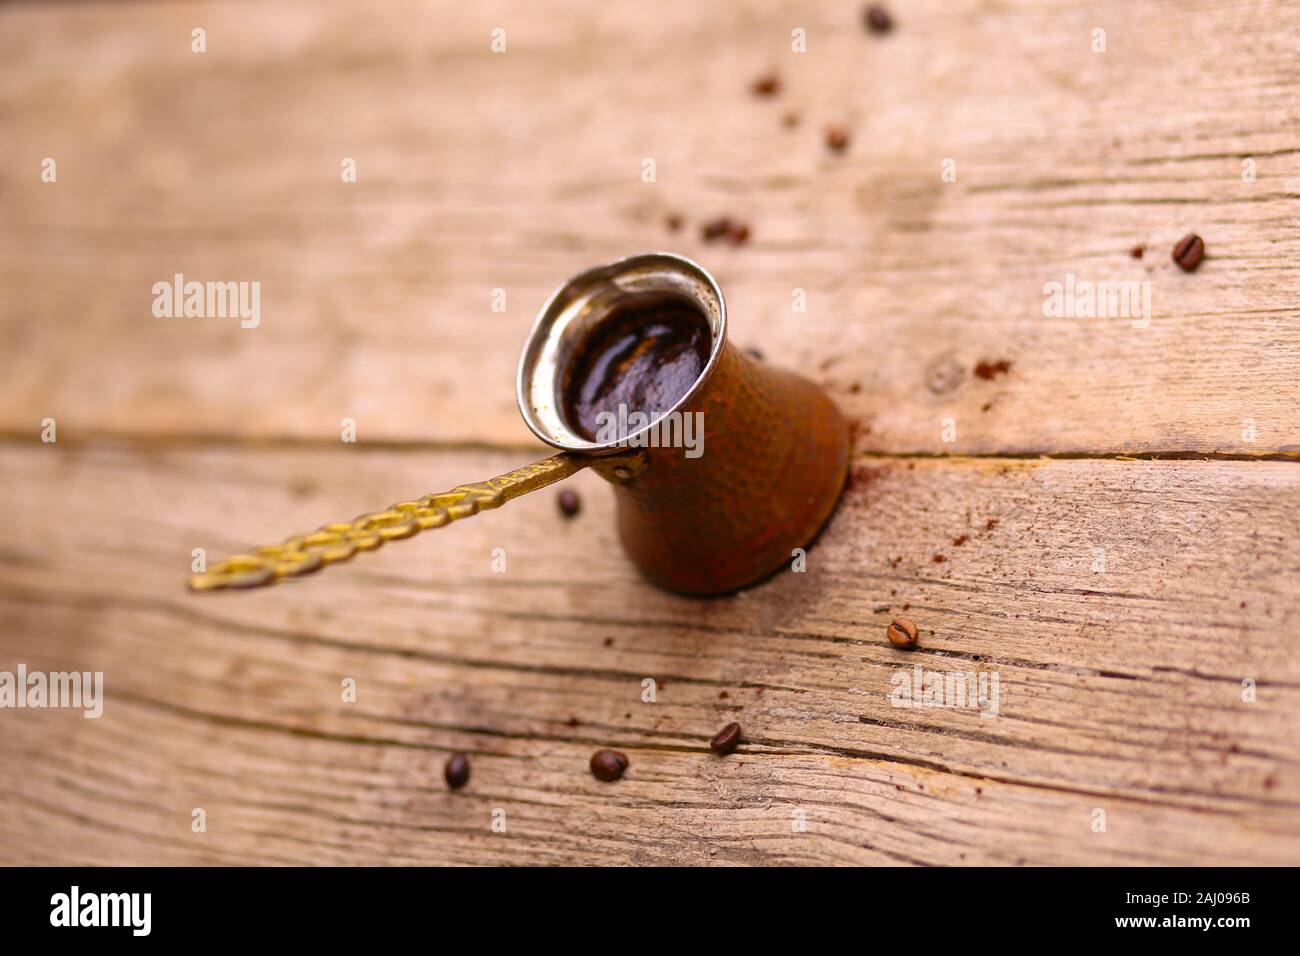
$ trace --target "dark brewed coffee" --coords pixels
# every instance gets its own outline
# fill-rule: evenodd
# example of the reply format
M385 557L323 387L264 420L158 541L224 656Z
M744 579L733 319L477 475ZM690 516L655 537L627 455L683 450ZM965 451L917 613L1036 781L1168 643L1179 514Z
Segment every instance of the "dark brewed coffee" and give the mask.
M627 414L643 412L652 420L673 407L692 387L708 363L711 347L710 328L701 314L684 303L668 302L619 310L593 329L567 364L562 380L563 415L571 427L589 441L605 441L626 436ZM609 422L617 423L617 427L601 430Z

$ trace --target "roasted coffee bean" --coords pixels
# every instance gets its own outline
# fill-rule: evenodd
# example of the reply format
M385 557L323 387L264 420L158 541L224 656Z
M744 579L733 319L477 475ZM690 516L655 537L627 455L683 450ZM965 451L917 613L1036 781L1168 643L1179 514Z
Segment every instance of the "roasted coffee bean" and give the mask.
M590 762L590 769L593 775L598 779L605 782L611 782L620 779L626 770L629 764L628 758L620 752L609 750L601 750L592 755Z
M916 647L918 639L918 631L916 627L909 619L899 618L893 621L887 629L887 636L890 642L897 647L908 648Z
M733 245L742 245L750 238L750 227L746 224L735 221L728 217L722 217L705 223L701 227L701 236L704 241L709 242L721 239L725 239Z
M733 721L720 730L710 741L710 747L713 752L721 756L733 753L739 744L741 736L741 725Z
M701 236L704 241L711 241L729 235L735 227L731 219L725 216L705 223L701 227Z
M561 491L557 497L558 506L561 512L567 517L573 517L579 513L581 506L580 498L574 491L567 489Z
M848 147L850 140L848 133L841 127L828 127L825 134L825 141L828 148L832 151L838 153L844 152Z
M762 97L769 97L774 96L780 92L781 86L781 80L774 74L767 74L754 81L751 86L751 90L754 95Z
M1012 362L1002 359L997 361L979 360L974 369L974 374L979 378L986 381L993 381L999 376L1009 373Z
M1204 257L1204 242L1197 234L1188 234L1173 247L1172 256L1173 261L1182 269L1187 272L1191 272L1197 269Z
M454 753L448 759L444 768L444 775L446 782L451 789L458 789L462 787L468 782L470 775L470 765L468 757L463 753Z
M865 26L873 33L882 34L889 32L893 25L892 19L887 11L881 5L871 5L864 10L863 17Z

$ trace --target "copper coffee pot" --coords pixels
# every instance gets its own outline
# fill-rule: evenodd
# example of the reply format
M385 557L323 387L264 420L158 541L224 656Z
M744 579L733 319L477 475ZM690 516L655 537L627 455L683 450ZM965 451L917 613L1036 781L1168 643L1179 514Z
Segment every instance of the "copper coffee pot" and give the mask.
M620 538L626 552L647 580L669 590L698 596L724 593L757 582L791 561L795 549L808 545L831 514L845 482L849 449L846 422L824 392L806 379L751 358L726 340L727 318L723 295L712 275L691 260L664 252L630 257L582 272L559 288L541 309L524 347L517 376L517 403L531 431L561 453L501 476L410 501L223 561L190 579L191 590L256 587L307 574L392 540L440 526L548 485L590 466L614 485ZM587 440L566 417L562 395L571 361L605 319L663 301L696 311L708 327L709 357L697 380L675 404L648 424L600 442ZM689 415L703 426L701 443L691 452L656 442Z

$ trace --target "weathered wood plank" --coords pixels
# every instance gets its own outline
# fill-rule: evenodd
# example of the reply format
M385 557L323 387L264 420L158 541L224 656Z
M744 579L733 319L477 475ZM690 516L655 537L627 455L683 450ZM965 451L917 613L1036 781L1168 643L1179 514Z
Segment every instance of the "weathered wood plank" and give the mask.
M513 368L531 317L552 287L577 270L622 254L663 246L698 258L717 273L730 300L734 336L823 381L861 426L860 448L885 452L1300 452L1296 389L1300 252L1294 3L1232 0L1094 4L909 2L889 38L865 36L853 4L707 5L681 0L661 4L433 5L317 3L277 4L6 5L0 12L0 341L12 361L0 378L0 431L32 435L49 415L71 432L328 437L350 416L369 439L520 442L528 437L513 408ZM192 279L261 281L262 323L152 318L152 285L179 272ZM1151 282L1151 327L1116 319L1044 319L1042 287L1071 273L1082 280ZM738 249L702 244L698 223L721 213L748 220L754 238ZM1205 236L1210 258L1194 276L1169 262L1171 244L1190 229ZM846 156L828 156L820 137L830 123L846 123L854 139ZM769 68L785 80L777 100L752 98L748 83ZM972 373L979 362L1010 362L1008 373L985 380ZM790 29L807 30L808 53L790 52ZM208 30L207 53L190 52L192 27ZM490 53L489 31L506 28L507 52ZM40 182L42 158L58 160L58 182ZM344 157L357 159L358 182L339 181ZM680 235L664 229L669 210L688 217ZM957 160L957 182L940 181L943 159ZM641 183L642 159L656 160L656 183ZM791 312L794 288L806 290L808 312ZM1090 50L1095 27L1107 30L1106 53ZM506 290L506 312L491 312L493 289ZM1242 182L1242 159L1255 159L1256 181ZM957 442L943 441L943 419L955 420Z
M1293 863L1300 859L1300 562L1296 550L1300 472L1292 463L861 459L842 508L809 556L808 570L719 601L682 600L642 584L623 559L612 532L610 494L593 475L577 476L584 512L566 523L547 492L368 556L316 579L257 593L193 596L182 590L191 548L238 548L518 463L510 453L148 448L61 445L0 448L10 493L0 504L7 544L0 551L0 668L104 670L108 699L99 721L56 710L0 712L0 851L4 862L422 862ZM915 666L999 675L998 717L963 709L906 710L891 705L892 679ZM590 752L611 745L628 752L633 766L623 782L600 785L585 769ZM466 791L448 795L439 774L450 749L470 751L475 773ZM922 628L922 648L909 655L884 642L885 623L902 612ZM708 754L707 737L732 718L743 722L747 744L726 760ZM208 833L189 833L192 808L208 811ZM340 702L340 680L358 679L357 703ZM1242 702L1242 679L1258 681L1258 701ZM494 547L508 553L504 575L489 568ZM658 680L655 703L640 700L645 677ZM495 808L506 811L507 833L490 830ZM1106 811L1107 833L1091 832L1094 810Z

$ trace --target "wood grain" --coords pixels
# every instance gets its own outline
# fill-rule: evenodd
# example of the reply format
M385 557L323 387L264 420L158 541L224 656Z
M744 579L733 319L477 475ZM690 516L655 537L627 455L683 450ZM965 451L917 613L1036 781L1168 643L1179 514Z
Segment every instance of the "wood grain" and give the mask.
M223 3L0 5L0 407L0 669L103 670L108 698L98 721L64 710L0 710L0 863L1294 864L1300 861L1300 249L1296 2L927 0L897 5L891 36L866 35L855 3L577 3ZM547 492L266 593L193 596L182 589L194 547L214 558L539 457L513 405L514 366L534 313L554 287L581 268L657 247L697 257L723 285L733 339L822 383L855 424L853 483L803 572L715 601L682 600L639 580L614 540L610 493L593 474L576 477L584 511L566 523ZM262 321L152 318L152 284L174 277L262 283ZM1067 279L1150 282L1152 320L1044 318L1044 284ZM893 706L894 679L922 670L998 675L999 714ZM1169 248L1189 230L1204 236L1209 258L1191 275L1170 263ZM700 223L725 214L751 226L744 246L702 242ZM631 756L625 780L599 784L586 763L603 746ZM883 630L900 613L922 629L919 651L892 649ZM474 761L469 787L449 794L440 769L455 749ZM720 760L706 743L729 720L745 726L740 752ZM750 82L771 70L783 81L777 98L754 98ZM833 156L822 142L827 125L845 126L850 149ZM339 443L341 418L357 420L359 444ZM57 419L58 443L40 443L45 417ZM190 52L193 28L207 30L207 53ZM506 29L507 52L489 51L493 28ZM341 182L343 159L356 159L358 182Z
M107 689L104 717L92 721L67 711L6 711L0 752L7 812L0 817L3 862L590 863L1292 863L1300 857L1300 692L1297 469L1292 463L864 459L832 525L809 554L808 570L719 601L679 599L639 582L613 539L611 493L592 475L577 476L584 511L569 523L545 492L291 585L257 593L193 596L182 590L192 547L223 551L511 465L509 453L105 448L64 450L51 446L2 452L20 494L0 509L11 543L0 556L1 668L103 670ZM914 667L999 675L999 713L894 707L891 678ZM626 751L633 765L623 782L601 785L585 769L590 753L606 746ZM465 792L446 792L440 764L455 749L471 753L474 777ZM885 624L900 613L921 627L921 649L909 654L886 643ZM707 739L730 719L744 726L742 751L723 760L708 753ZM208 811L207 833L188 832L193 807ZM340 680L358 680L358 701L341 703ZM507 572L491 571L491 549L506 549ZM1244 678L1257 681L1258 701L1242 702ZM642 702L643 679L657 681L656 701ZM507 833L490 829L496 808L506 811ZM1106 833L1091 831L1095 810L1106 811Z
M509 385L528 324L550 290L576 271L620 255L662 247L693 256L717 273L731 306L732 335L823 381L862 427L862 447L890 453L1300 453L1295 387L1300 263L1296 3L1208 0L1140 3L910 2L886 39L865 34L855 4L589 4L572 1L534 9L524 4L372 3L360 18L353 3L20 5L0 9L0 203L0 337L23 361L0 379L0 429L29 436L50 415L83 433L334 438L346 416L370 439L525 442ZM178 273L192 279L262 282L262 325L246 330L229 321L153 319L151 286ZM1043 286L1070 274L1089 281L1150 281L1153 313L1149 329L1121 319L1044 319ZM737 249L700 242L699 223L725 213L750 223L753 240ZM1168 250L1188 230L1205 236L1209 259L1194 276L1177 271ZM784 79L779 98L753 98L749 83L768 69ZM850 151L832 157L821 140L831 123L850 129ZM1008 361L1009 373L987 381L972 374L980 361ZM41 158L58 159L58 183L40 182ZM207 53L190 52L192 27L208 30ZM340 182L343 158L357 159L358 182ZM791 52L791 29L807 30L807 54ZM492 28L507 30L507 52L490 52ZM943 159L957 161L957 182L940 181ZM1091 52L1093 29L1106 29L1106 53ZM641 182L642 159L656 160L656 182ZM670 210L688 221L677 235L663 225ZM792 312L792 289L806 291L807 313ZM493 289L506 290L506 312L491 311ZM1256 181L1242 182L1242 159L1255 159ZM956 421L957 442L943 441L943 419Z

